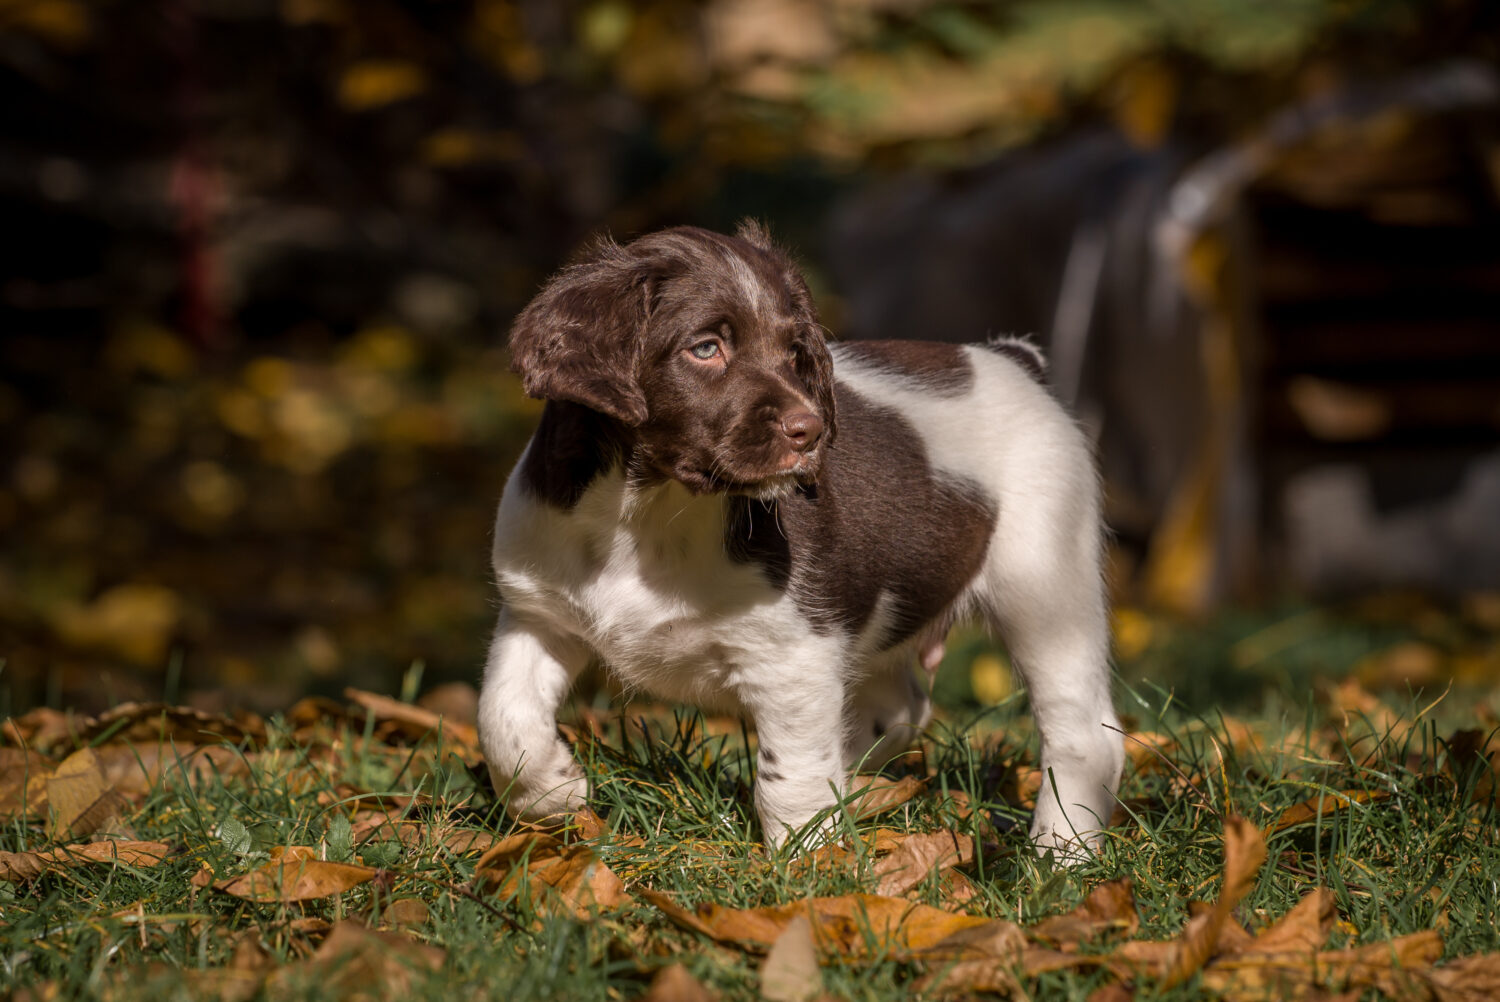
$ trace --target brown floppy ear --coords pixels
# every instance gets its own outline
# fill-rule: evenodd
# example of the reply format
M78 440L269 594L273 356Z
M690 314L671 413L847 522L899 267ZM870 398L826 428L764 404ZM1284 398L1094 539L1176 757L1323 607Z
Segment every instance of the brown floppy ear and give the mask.
M638 381L642 356L642 333L646 322L651 271L625 249L604 237L584 257L552 277L515 320L510 331L511 368L522 376L524 391L531 397L577 403L635 427L647 421L648 407Z

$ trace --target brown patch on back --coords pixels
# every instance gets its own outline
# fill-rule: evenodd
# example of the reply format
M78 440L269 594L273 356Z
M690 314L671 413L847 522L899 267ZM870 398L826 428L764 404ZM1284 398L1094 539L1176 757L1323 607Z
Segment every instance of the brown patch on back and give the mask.
M942 477L933 472L918 434L902 416L837 385L837 401L841 423L840 440L829 448L817 485L774 503L734 497L726 531L728 552L737 561L761 563L773 584L790 590L804 616L823 629L858 633L869 621L883 592L892 596L896 612L882 646L889 648L911 637L953 604L980 568L998 514L978 486Z
M942 396L962 396L973 387L975 374L962 345L936 342L910 341L857 341L841 343L839 352L871 366L911 379L929 391Z

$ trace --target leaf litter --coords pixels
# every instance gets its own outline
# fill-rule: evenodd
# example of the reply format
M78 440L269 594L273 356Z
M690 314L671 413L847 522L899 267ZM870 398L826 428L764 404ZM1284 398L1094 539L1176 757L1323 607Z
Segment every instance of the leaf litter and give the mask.
M1214 807L1230 793L1188 753L1206 738L1222 754L1252 757L1267 753L1265 737L1234 721L1216 731L1138 732L1124 738L1134 772L1167 793L1192 788L1178 804L1137 797L1130 810L1185 810L1217 845L1223 863L1210 900L1191 903L1176 930L1140 912L1134 876L1094 877L1076 908L1019 922L1021 909L1000 909L985 871L1011 851L970 792L932 788L936 773L867 779L845 801L853 823L902 814L906 823L857 828L788 860L719 840L683 841L705 873L734 865L743 876L782 874L781 900L744 908L716 899L725 886L710 879L688 888L659 880L674 863L656 856L661 844L622 821L584 810L559 829L512 826L509 834L466 819L474 794L425 786L446 758L466 770L480 762L473 727L414 704L349 689L349 704L304 699L283 718L291 745L259 720L156 705L134 704L88 720L35 711L0 728L0 817L28 843L0 855L0 881L29 886L91 868L178 869L189 896L206 891L281 916L274 925L240 925L241 935L260 929L224 966L179 970L180 982L200 997L275 997L311 983L349 998L396 998L451 963L446 950L426 941L458 900L507 919L500 935L539 935L555 921L602 923L633 945L646 999L697 1001L721 996L680 962L662 963L687 949L723 959L746 957L758 995L774 1002L832 997L828 972L891 963L908 965L911 989L938 996L1027 993L1039 979L1068 972L1094 979L1093 1002L1105 1002L1192 986L1228 1001L1379 996L1474 1002L1500 992L1500 952L1445 958L1446 918L1405 934L1357 933L1335 888L1303 881L1297 900L1278 914L1246 905L1296 854L1285 840L1306 840L1351 811L1403 810L1403 794L1385 785L1318 787L1318 769L1309 772L1316 794L1285 806L1261 805L1262 822ZM119 837L128 824L159 831L149 812L169 788L192 795L272 779L311 802L324 821L269 833L263 820L225 816L197 842L186 827L175 840L149 841ZM1493 733L1470 728L1447 739L1445 765L1411 788L1449 791L1462 780L1471 805L1491 802L1499 756ZM1325 730L1293 736L1310 762L1330 761L1356 715L1410 741L1420 727L1394 724L1348 683L1330 690ZM146 943L174 928L206 929L210 918L192 911L153 918L143 900L111 914ZM115 992L165 975L161 960L119 970ZM1023 789L1035 768L1013 760L991 780L993 789ZM268 928L291 960L275 961L260 945ZM361 768L399 781L397 786L363 785ZM1382 740L1353 735L1365 760ZM842 893L802 893L832 882L855 887Z

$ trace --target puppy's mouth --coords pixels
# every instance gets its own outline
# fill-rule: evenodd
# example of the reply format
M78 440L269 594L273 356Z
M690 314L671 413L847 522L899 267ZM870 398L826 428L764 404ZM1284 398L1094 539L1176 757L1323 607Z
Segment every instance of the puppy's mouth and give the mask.
M760 500L772 500L792 494L798 486L813 483L822 468L821 450L802 454L789 454L781 458L772 469L730 470L723 467L696 470L692 479L703 485L707 491L747 496Z

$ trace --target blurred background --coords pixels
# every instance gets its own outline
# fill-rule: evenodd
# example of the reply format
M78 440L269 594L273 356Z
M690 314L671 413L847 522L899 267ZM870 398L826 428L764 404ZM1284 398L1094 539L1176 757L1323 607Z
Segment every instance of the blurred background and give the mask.
M805 266L827 325L839 336L974 340L1029 332L1051 352L1054 386L1096 440L1107 482L1119 657L1127 678L1149 678L1202 703L1304 689L1323 676L1407 689L1500 680L1500 8L1487 0L641 0L0 0L0 717L43 704L92 710L128 698L267 710L351 683L382 691L476 678L494 611L487 556L492 506L539 412L506 368L507 322L580 241L603 229L622 239L677 222L727 229L746 214L764 219ZM1001 654L976 637L958 637L940 683L952 703L997 703L1010 692Z

